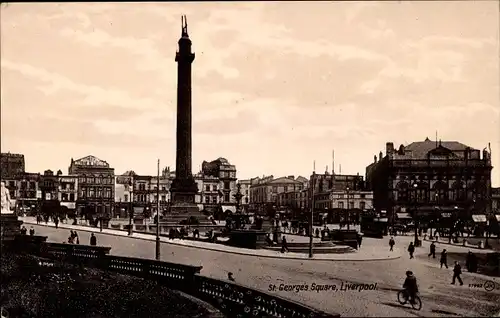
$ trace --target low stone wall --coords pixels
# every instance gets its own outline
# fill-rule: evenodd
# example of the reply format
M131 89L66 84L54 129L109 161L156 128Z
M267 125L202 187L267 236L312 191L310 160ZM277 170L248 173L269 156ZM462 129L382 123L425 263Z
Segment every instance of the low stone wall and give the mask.
M84 266L96 268L106 271L110 271L165 283L168 287L179 290L200 299L208 302L230 317L305 317L339 317L339 314L328 314L310 307L270 294L243 286L232 282L219 280L202 276L200 274L202 267L144 259L108 255L111 248L107 247L52 243L45 242L25 244L29 237L23 240L12 241L13 249L19 253L31 253L37 256ZM38 245L38 248L25 248L30 245Z

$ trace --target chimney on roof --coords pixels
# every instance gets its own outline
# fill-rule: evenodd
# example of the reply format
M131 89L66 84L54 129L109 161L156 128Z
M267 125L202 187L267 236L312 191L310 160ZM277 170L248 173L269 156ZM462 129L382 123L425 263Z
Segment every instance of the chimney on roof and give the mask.
M294 175L290 175L286 177L291 180L295 180L295 179Z
M374 163L377 163L377 157L378 156L374 155Z
M383 157L383 154L381 150L379 153L379 161L381 161Z
M394 144L391 142L387 142L386 145L386 155L389 156L393 154L394 152Z

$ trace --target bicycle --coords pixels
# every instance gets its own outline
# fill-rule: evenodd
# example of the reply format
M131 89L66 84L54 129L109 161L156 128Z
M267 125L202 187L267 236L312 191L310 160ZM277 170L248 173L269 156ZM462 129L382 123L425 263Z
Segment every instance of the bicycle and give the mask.
M406 290L400 290L397 295L398 301L401 305L405 305L409 300L409 295ZM412 308L418 311L421 309L422 305L422 303L420 297L417 295L415 295L415 299L414 303L411 303Z

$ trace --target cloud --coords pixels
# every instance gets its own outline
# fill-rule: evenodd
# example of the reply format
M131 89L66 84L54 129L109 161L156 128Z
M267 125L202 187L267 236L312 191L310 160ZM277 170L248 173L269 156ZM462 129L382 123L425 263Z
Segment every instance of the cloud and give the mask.
M82 84L74 82L70 79L56 73L53 73L47 70L22 63L16 63L3 58L1 64L2 68L7 70L19 72L25 76L34 79L47 83L48 85L38 87L43 91L45 95L51 95L58 94L63 91L70 91L82 96L82 104L91 108L101 107L104 105L109 105L116 108L129 108L128 112L132 113L139 108L143 111L156 111L163 107L163 103L149 98L135 98L128 93L124 91L116 89L111 89L95 86ZM117 119L121 116L118 114ZM108 111L112 111L110 108Z

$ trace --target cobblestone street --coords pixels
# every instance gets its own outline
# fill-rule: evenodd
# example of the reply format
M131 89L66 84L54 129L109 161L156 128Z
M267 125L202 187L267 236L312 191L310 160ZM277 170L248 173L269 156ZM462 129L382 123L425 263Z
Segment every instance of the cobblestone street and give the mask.
M451 268L447 270L441 269L425 257L419 257L410 260L406 254L401 259L382 261L318 261L278 259L239 255L221 252L209 251L163 243L161 251L161 260L204 266L201 274L225 280L229 271L233 272L237 283L268 291L270 285L276 285L277 290L273 291L287 298L300 301L329 312L337 312L344 316L488 316L495 315L500 309L498 301L500 294L498 279L475 274L463 273L464 286L450 285L452 274ZM111 253L115 255L149 258L154 258L154 242L138 239L98 233L98 244L112 247ZM397 291L401 288L407 269L412 270L418 278L423 306L421 311L417 312L406 306L399 305L397 301ZM310 285L314 284L337 285L337 291L278 291L280 284L291 285ZM37 235L47 235L49 241L62 242L68 238L69 230L34 225ZM354 291L338 291L342 283L352 283L377 284L376 290ZM496 280L497 288L490 293L480 288L470 288L468 284L481 284L488 280ZM369 249L374 246L387 245L387 239L380 240L365 238L361 249ZM404 250L412 237L397 237L397 245ZM81 244L88 243L90 234L83 229L78 232ZM417 249L416 256L427 254L428 248L424 241L424 247Z

